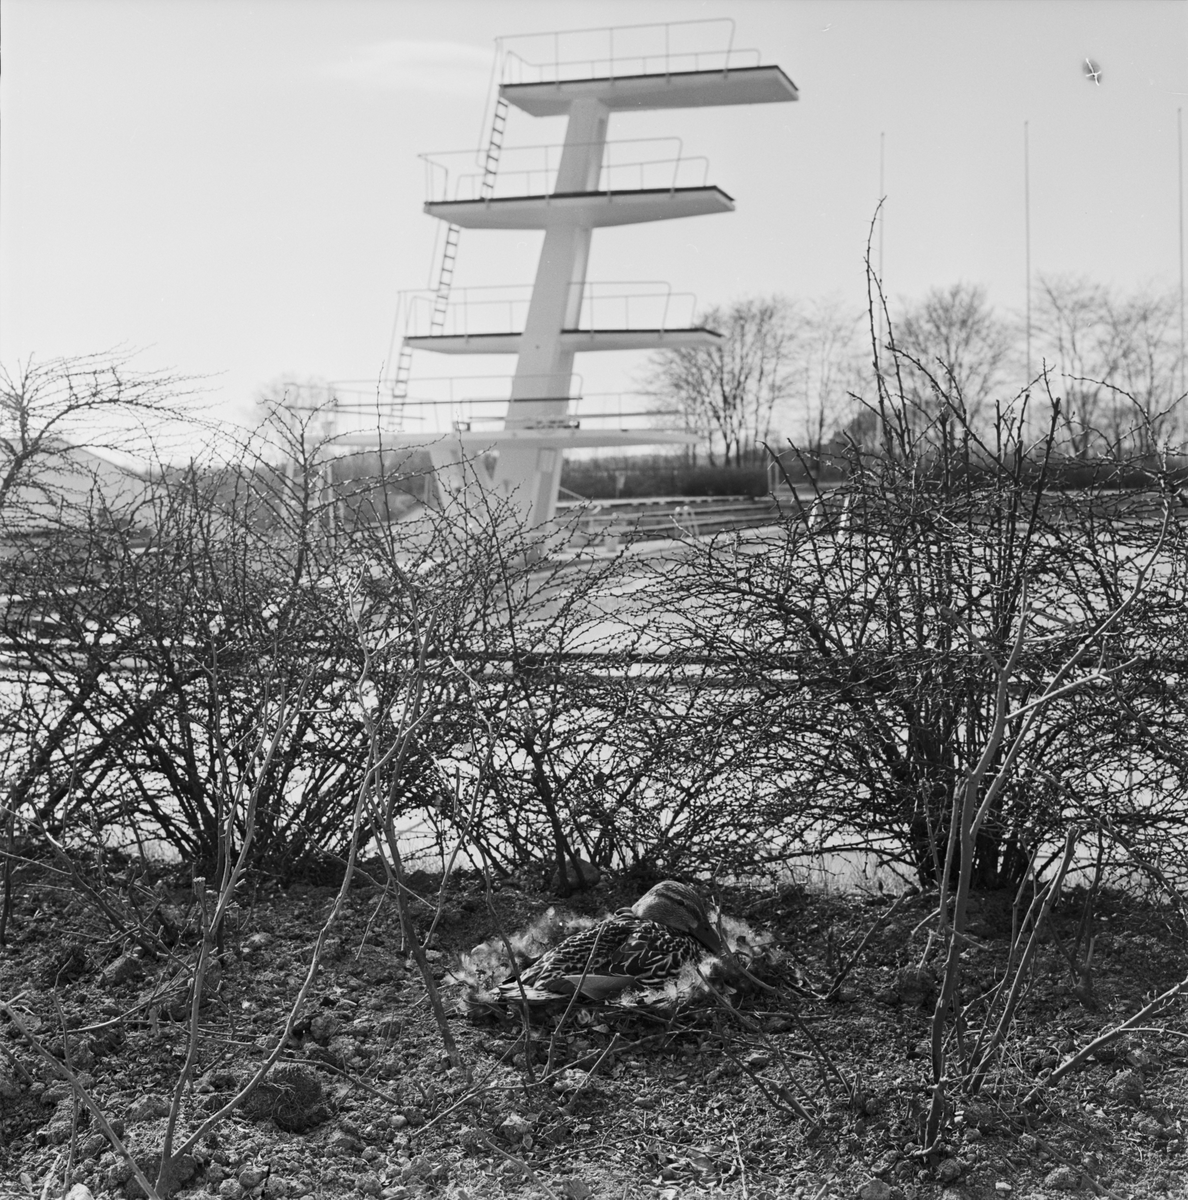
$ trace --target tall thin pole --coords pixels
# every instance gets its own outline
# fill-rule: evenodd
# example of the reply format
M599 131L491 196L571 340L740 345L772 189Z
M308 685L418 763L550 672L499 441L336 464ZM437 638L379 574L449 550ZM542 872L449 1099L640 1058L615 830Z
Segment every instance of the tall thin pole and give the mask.
M1024 120L1024 193L1025 249L1026 364L1027 382L1030 383L1032 376L1032 356L1031 267L1030 234L1029 165L1029 122Z
M1180 391L1182 395L1186 392L1185 381L1185 267L1184 244L1184 185L1182 107L1177 110L1178 165L1179 235L1179 287L1180 309Z
M879 197L880 201L878 237L878 278L880 293L882 293L883 273L884 237L885 203L884 176L885 170L885 132L880 132L879 184ZM880 294L878 317L879 336L878 340L881 348L884 334L883 323L883 302Z
M879 200L885 199L885 187L884 183L885 171L885 132L880 132L880 139ZM883 275L884 225L885 209L880 209L878 259L879 278L881 283Z

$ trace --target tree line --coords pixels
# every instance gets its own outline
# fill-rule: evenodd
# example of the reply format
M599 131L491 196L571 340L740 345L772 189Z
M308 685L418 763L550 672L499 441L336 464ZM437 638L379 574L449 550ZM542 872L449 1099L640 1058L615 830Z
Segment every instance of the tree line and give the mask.
M932 405L934 375L960 400L971 422L982 427L993 419L993 405L1032 387L1031 433L1041 430L1052 410L1038 381L1045 377L1059 406L1058 440L1061 451L1083 461L1119 452L1147 454L1184 441L1188 431L1176 402L1185 392L1177 296L1148 287L1126 295L1087 279L1051 276L1038 279L1030 331L1020 315L996 310L980 285L959 283L878 313L851 312L838 301L804 301L780 296L747 299L705 311L698 323L723 333L720 346L666 351L652 357L645 387L701 438L696 452L712 465L741 466L763 461L765 446L791 439L813 458L848 438L869 438L873 422L858 398L872 392L872 339L897 348L895 390L917 405Z

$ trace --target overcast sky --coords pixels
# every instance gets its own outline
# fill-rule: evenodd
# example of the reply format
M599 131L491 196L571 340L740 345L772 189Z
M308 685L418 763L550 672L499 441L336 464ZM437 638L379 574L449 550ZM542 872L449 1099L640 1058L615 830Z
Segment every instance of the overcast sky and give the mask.
M1033 271L1079 273L1122 288L1178 285L1177 111L1188 97L1188 5L1178 0L718 0L703 2L546 0L3 0L4 52L0 154L0 359L79 354L121 345L142 349L140 364L205 377L211 404L229 416L245 412L260 388L281 375L376 379L388 354L398 291L427 284L438 223L423 214L422 153L479 144L495 37L531 31L731 16L736 47L755 47L801 88L797 104L614 115L610 138L679 135L686 154L708 156L709 178L736 199L736 213L595 232L590 279L665 280L709 305L764 292L862 302L864 241L878 197L880 134L885 134L885 287L894 298L963 280L984 284L995 304L1021 309L1024 298L1023 123L1030 124ZM541 234L463 232L456 284L531 283ZM580 356L589 391L631 386L638 355ZM558 141L564 126L513 112L506 144ZM418 371L512 371L512 359L429 364L421 354ZM1085 78L1086 58L1101 66L1100 83Z

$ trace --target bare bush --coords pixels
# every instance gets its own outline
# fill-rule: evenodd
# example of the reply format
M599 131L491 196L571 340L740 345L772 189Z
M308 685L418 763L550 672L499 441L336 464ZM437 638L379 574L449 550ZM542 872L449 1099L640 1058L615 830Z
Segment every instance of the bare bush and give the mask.
M686 567L666 571L658 609L672 614L667 640L672 654L692 653L733 676L738 717L755 732L758 787L776 857L817 845L858 845L909 866L926 887L939 883L953 828L953 800L979 761L994 723L999 685L994 663L1012 662L1011 699L1022 705L1045 695L1041 714L1027 719L1028 737L1014 751L966 853L976 886L1019 885L1038 846L1059 844L1068 825L1130 769L1175 787L1151 788L1127 819L1153 831L1184 822L1186 794L1175 761L1183 730L1159 663L1180 635L1184 582L1181 526L1164 529L1158 514L1172 499L1175 475L1169 464L1108 460L1070 489L1062 455L1063 409L1053 397L1049 427L1038 440L1031 436L1027 397L989 407L976 422L954 371L939 373L900 347L892 331L889 358L879 366L876 395L866 403L871 436L843 444L832 465L842 482L828 490L791 489L788 515L780 530L727 537L689 549ZM1045 696L1048 684L1084 638L1089 640L1060 696ZM1007 764L1005 742L1000 742L982 772L991 779ZM1122 709L1105 698L1116 693L1131 697ZM1080 811L1070 813L1068 796L1082 797ZM1029 632L1015 652L1020 620ZM1143 587L1123 605L1141 573Z

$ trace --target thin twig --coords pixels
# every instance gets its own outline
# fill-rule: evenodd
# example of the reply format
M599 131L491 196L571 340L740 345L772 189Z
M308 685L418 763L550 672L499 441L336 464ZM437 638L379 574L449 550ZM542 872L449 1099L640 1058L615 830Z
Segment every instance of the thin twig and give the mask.
M68 1083L94 1118L109 1141L127 1161L149 1200L162 1200L155 1187L149 1180L125 1144L112 1128L101 1108L80 1082L74 1071L47 1050L44 1046L29 1030L22 1019L9 1003L0 998L0 1009L4 1010L33 1049L55 1072Z
M483 1143L509 1161L516 1164L519 1168L533 1180L534 1184L553 1200L560 1200L556 1193L548 1187L525 1161L513 1155L499 1146L490 1137L484 1137Z
M1034 1104L1044 1089L1054 1084L1083 1063L1101 1048L1137 1026L1154 1013L1161 1012L1178 996L1188 991L1188 976L1152 1000L1138 1012L1112 1029L1096 1038L1059 1066L1048 1076L1033 1087L1024 1100L1025 1105Z
M857 948L838 972L831 987L823 999L829 1000L838 994L842 983L852 969L875 934L911 897L906 891L871 925Z

